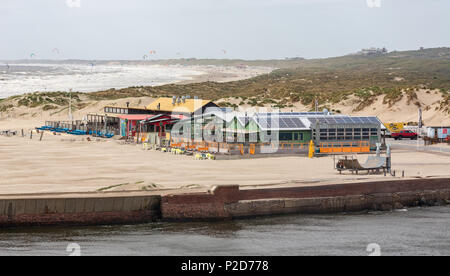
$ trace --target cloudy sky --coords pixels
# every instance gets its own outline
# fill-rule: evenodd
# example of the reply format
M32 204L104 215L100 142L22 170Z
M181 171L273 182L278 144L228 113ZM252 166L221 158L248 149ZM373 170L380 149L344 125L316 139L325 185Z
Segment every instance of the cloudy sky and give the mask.
M0 0L0 59L17 59L28 58L32 52L38 58L71 59L141 59L146 54L153 58L178 58L182 57L264 59L299 56L309 58L336 56L354 52L365 47L386 47L390 50L416 49L420 47L433 47L450 46L450 0L371 0L374 4L368 5L367 0ZM381 1L381 7L368 7L377 5ZM152 50L157 52L153 55L148 54Z

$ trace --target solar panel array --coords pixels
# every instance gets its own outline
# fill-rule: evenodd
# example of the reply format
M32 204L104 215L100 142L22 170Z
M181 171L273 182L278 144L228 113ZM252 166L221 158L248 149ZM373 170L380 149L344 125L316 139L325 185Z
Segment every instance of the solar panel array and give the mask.
M325 117L308 117L307 119L312 123L324 124L331 125L342 124L340 125L346 124L344 125L361 124L381 124L377 117L345 117L331 116L327 116Z
M305 129L306 127L299 117L287 117L273 118L269 118L270 116L268 117L257 117L256 120L260 127L264 129Z
M255 114L259 117L270 116L320 116L320 115L324 116L326 115L322 112L293 112L283 113L279 113L273 112L275 113L259 113ZM329 114L328 116L330 116Z

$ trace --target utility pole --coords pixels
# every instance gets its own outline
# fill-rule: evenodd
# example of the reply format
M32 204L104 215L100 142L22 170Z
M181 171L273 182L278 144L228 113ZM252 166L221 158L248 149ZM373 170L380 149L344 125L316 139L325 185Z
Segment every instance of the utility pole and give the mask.
M419 115L418 126L420 130L423 126L422 114L422 110L423 109L419 108Z
M70 89L69 92L69 119L72 125L73 122L72 111L72 89Z

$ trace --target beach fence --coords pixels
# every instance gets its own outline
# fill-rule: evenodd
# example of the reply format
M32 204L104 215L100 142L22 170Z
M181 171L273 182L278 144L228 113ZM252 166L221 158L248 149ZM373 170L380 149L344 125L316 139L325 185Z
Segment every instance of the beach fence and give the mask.
M105 137L111 137L119 133L119 129L113 124L107 122L109 121L93 120L89 121L77 120L72 121L46 121L44 126L36 129L41 130L46 130L56 132L66 133L80 135L89 135Z
M207 153L237 155L248 155L271 154L307 154L309 149L309 143L242 143L220 142L215 142L197 141L184 138L172 138L170 141L170 147Z
M271 154L308 154L309 150L309 143L289 142L267 143L248 143L212 142L190 140L183 138L175 138L170 140L170 146L175 148L212 153L219 153L235 155L248 155ZM349 142L339 142L321 143L316 146L316 153L326 155L353 153L371 153L371 146L369 141L351 141Z

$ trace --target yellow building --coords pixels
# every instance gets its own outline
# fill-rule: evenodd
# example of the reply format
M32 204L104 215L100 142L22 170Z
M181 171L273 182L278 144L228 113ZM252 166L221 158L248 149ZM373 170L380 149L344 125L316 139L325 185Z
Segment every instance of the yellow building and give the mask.
M209 107L216 107L218 106L209 100L195 99L189 99L184 97L180 98L174 98L159 98L147 106L147 110L151 110L161 112L177 113L186 114L192 114L201 111Z
M191 99L183 96L184 97L172 97L174 98L162 97L157 99L150 104L144 108L123 107L111 106L105 106L103 111L107 114L133 115L150 114L178 114L190 116L196 113L204 112L207 108L214 107L219 107L210 100L195 99Z

